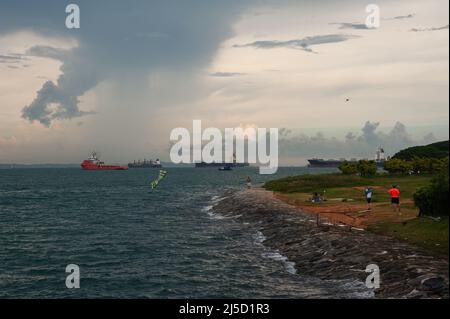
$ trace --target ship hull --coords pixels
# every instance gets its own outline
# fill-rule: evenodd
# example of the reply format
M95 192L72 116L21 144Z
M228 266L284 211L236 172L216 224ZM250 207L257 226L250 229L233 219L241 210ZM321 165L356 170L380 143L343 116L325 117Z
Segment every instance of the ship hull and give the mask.
M128 167L131 168L162 168L162 165L160 164L128 164Z
M106 166L101 166L91 167L93 166L85 167L81 166L83 170L129 170L127 169L129 168L120 166L116 166L104 165Z
M217 162L209 163L202 162L198 163L195 163L195 167L198 168L218 168L226 166L237 168L242 167L248 167L249 165L249 163L215 163Z
M81 165L81 168L84 170L94 171L94 170L98 171L99 170L103 171L106 170L127 170L128 168L127 166L113 165L109 165L92 163L88 161L84 161Z

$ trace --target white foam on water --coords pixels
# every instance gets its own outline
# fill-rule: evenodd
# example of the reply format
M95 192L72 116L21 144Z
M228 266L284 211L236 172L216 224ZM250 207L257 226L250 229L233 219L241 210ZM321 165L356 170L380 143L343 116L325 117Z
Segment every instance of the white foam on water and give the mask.
M357 280L330 280L330 282L334 282L345 290L353 292L352 293L352 298L364 298L362 299L374 298L375 294L373 289L371 289L367 288L364 282Z
M209 205L207 205L201 209L202 212L206 212L209 217L216 220L224 219L225 217L219 214L217 214L213 212L213 208L215 204L214 200L215 201L221 200L222 199L218 196L213 196Z
M289 259L285 256L277 252L274 251L270 252L266 252L262 254L263 257L268 258L274 260L278 262L281 262L287 272L291 274L296 274L297 272L295 268L295 263L288 260Z
M215 195L217 196L213 196L211 200L212 203L215 204L216 204L225 199L229 197L226 196L222 197Z
M212 210L213 206L212 205L208 205L204 207L200 210L203 212L208 212Z
M291 274L296 274L297 272L295 268L295 263L288 260L287 256L282 255L277 251L272 250L263 245L263 243L266 239L266 238L262 232L258 231L253 235L254 241L255 239L255 244L263 247L264 251L261 255L264 258L268 258L278 262L281 262L286 271Z
M263 245L262 244L266 239L266 238L263 234L262 232L258 231L253 235L254 241L255 239L255 244L259 245Z
M226 218L226 217L219 214L217 214L211 211L208 211L207 213L210 218L216 220L221 220Z

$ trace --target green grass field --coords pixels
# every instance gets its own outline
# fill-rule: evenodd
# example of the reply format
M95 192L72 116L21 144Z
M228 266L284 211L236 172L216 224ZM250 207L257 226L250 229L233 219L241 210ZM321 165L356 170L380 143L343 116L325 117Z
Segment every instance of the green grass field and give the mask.
M267 182L264 187L269 190L283 194L290 200L301 203L305 206L318 206L308 201L314 191L326 195L327 201L320 204L321 206L346 205L350 206L365 203L364 188L370 186L374 188L373 202L376 206L375 213L380 218L374 218L366 229L370 231L394 237L407 242L424 248L431 252L448 256L448 218L443 218L439 222L427 217L421 218L413 218L419 214L413 202L413 193L418 189L429 184L433 176L429 175L422 175L400 176L381 174L371 178L365 178L354 175L350 176L337 173L332 174L312 175L305 175L289 177ZM390 196L388 191L393 185L397 185L401 192L401 204L404 220L399 221L396 214L390 214Z
M414 192L419 188L429 183L432 177L428 175L420 176L415 175L411 176L396 176L381 174L371 178L365 178L354 175L345 175L338 173L333 174L309 175L304 175L289 177L267 182L264 186L267 190L288 194L291 193L302 193L311 194L315 192L325 194L327 198L343 198L350 199L354 201L365 201L363 189L368 186L374 187L374 202L388 202L390 197L388 191L395 183L401 191L401 197L404 199L411 199Z

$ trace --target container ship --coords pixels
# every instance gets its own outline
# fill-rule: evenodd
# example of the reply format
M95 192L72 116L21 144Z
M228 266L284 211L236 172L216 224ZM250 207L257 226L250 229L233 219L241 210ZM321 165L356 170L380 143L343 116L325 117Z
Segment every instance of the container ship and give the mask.
M358 162L358 160L354 158L348 160L346 159L327 159L327 160L319 158L315 158L311 159L308 159L309 164L308 167L316 168L320 168L324 167L328 168L333 167L337 167L344 162L354 163ZM375 162L377 166L377 167L382 168L384 167L384 163L386 159L385 156L384 149L380 147L378 149L376 153Z
M81 167L84 170L127 170L128 168L127 166L113 165L108 165L101 161L100 161L95 152L93 152L90 157L82 162Z
M143 161L137 160L139 161L134 161L133 163L129 163L128 166L130 168L160 168L162 167L161 163L159 159L154 160L156 161L150 160L148 160L148 162L145 158Z

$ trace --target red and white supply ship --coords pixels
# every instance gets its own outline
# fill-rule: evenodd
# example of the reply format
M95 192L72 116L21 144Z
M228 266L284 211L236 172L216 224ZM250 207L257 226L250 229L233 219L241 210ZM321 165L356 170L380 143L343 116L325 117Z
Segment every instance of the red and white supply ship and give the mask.
M82 161L81 168L84 170L127 170L128 168L127 166L115 165L108 165L98 159L96 152L93 152L91 156L86 160Z

